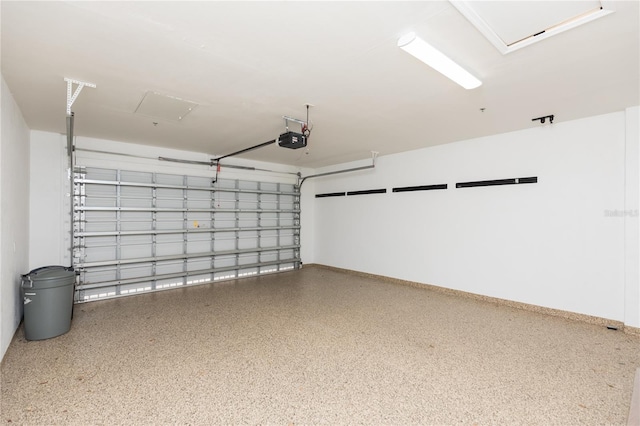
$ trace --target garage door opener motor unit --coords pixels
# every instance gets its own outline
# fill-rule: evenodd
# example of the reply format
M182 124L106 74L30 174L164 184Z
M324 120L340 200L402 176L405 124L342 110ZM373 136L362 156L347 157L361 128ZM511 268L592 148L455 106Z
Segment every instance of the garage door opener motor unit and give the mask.
M306 108L307 114L306 121L301 120L287 116L283 116L286 132L280 135L277 140L279 146L284 148L295 149L303 148L307 146L307 142L311 132L311 127L309 123L309 110L310 104L306 104ZM300 133L289 131L289 121L291 121L300 124L301 128Z
M287 116L283 116L285 123L285 133L280 134L278 138L262 143L212 159L209 163L203 163L211 166L220 165L220 160L268 146L277 142L278 146L291 149L297 149L306 147L308 142L312 128L309 124L309 110L310 104L307 104L307 120L305 121ZM300 133L291 131L289 129L289 121L290 121L300 124L301 128ZM171 159L164 157L159 157L159 159L169 161L176 161L183 162L185 161ZM189 163L197 164L198 162L189 161Z
M290 131L280 135L278 139L278 146L293 149L297 149L302 148L307 146L307 136L303 134Z

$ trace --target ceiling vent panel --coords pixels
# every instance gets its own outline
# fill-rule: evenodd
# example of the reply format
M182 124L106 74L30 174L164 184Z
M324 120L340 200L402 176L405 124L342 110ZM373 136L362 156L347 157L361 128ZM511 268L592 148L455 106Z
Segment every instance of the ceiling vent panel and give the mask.
M152 91L147 91L135 111L135 113L158 119L179 122L197 106L198 104L175 97L160 94Z
M615 12L611 1L584 1L455 1L451 2L502 54L506 54L570 29Z

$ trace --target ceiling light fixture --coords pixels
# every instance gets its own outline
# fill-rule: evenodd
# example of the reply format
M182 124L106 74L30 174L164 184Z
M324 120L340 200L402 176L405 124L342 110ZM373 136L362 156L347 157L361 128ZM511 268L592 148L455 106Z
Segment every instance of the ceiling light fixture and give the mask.
M480 86L482 82L435 48L417 36L413 31L402 36L398 41L397 46L447 77L466 89L473 89Z

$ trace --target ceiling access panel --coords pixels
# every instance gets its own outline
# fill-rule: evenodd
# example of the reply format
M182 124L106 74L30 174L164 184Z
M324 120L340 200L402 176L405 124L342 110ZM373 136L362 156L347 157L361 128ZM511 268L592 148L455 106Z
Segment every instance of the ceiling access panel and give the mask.
M604 0L598 1L583 0L579 1L452 1L453 6L468 20L503 54L507 54L555 35L603 17L615 12L613 2Z

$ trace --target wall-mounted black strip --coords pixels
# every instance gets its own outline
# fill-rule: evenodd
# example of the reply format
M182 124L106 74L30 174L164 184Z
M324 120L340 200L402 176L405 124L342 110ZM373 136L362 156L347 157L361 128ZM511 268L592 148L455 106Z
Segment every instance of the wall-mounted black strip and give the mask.
M374 190L369 190L351 191L347 192L348 197L349 196L355 195L359 195L376 194L385 193L388 191L385 189L372 189Z
M538 178L536 177L525 177L523 178L519 178L517 183L521 184L530 183L536 183L538 182Z
M456 188L478 187L483 186L509 185L516 183L514 179L501 179L499 180L492 180L480 181L464 182L456 183Z
M482 181L462 182L456 183L456 188L478 187L485 186L510 185L516 184L533 183L537 183L537 177L525 177L523 178L514 178L506 179L490 180Z
M392 189L392 192L402 192L421 191L436 190L440 190L447 189L449 185L445 184L439 184L435 185L427 185L417 186L401 187L397 187Z
M315 198L336 197L344 196L347 194L344 192L333 192L335 193L329 193L317 194L316 193Z

